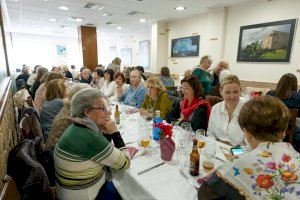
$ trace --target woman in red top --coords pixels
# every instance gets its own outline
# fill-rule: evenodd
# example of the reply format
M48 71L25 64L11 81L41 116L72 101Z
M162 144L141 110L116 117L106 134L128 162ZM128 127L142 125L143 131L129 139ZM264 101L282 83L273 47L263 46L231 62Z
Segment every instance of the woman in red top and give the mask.
M171 121L190 122L193 130L202 129L207 129L208 122L211 109L211 107L206 100L201 99L204 93L203 88L197 77L193 75L184 78L181 82L182 86L182 90L184 97L183 102L175 103L171 112L167 114L167 120L170 124Z

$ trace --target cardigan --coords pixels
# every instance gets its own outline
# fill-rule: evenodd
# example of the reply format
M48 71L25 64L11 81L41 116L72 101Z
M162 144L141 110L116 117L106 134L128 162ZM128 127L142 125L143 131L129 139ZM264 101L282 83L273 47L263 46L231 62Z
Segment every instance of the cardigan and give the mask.
M145 110L150 109L153 111L160 110L160 114L162 119L166 119L166 117L167 113L171 111L172 107L172 103L170 99L166 93L162 92L158 95L157 100L155 103L152 103L149 96L147 94L142 106L141 104L141 108L144 108Z
M67 129L61 137L55 147L54 154L54 163L57 181L57 198L66 200L71 199L95 199L95 198L105 181L104 165L111 168L125 170L130 166L130 158L123 152L124 148L118 149L113 147L111 143L107 141L103 135L94 131L83 125L77 124L73 124L67 128Z
M199 80L202 85L202 86L204 90L204 94L205 96L210 94L212 85L213 79L212 75L208 72L203 70L198 67L197 67L193 70L192 74L196 76Z

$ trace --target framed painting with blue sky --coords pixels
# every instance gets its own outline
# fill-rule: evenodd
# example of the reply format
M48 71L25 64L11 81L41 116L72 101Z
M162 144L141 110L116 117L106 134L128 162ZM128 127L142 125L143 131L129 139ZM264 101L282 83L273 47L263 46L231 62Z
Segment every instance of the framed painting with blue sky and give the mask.
M278 21L273 22L244 26L240 27L239 43L238 50L237 61L248 62L289 62L290 58L293 40L296 22L296 19L292 19L288 20Z

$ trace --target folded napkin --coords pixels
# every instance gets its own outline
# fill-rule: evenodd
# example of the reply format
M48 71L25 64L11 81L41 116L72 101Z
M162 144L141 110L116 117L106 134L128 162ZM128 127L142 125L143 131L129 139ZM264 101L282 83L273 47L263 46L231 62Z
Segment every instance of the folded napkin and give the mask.
M131 160L139 150L137 148L133 147L126 147L127 150L129 154L130 158Z
M198 185L199 184L203 184L202 183L206 182L211 178L212 174L208 174L208 175L197 180Z
M131 109L126 110L126 114L130 114L137 113L139 110L135 108L131 108Z

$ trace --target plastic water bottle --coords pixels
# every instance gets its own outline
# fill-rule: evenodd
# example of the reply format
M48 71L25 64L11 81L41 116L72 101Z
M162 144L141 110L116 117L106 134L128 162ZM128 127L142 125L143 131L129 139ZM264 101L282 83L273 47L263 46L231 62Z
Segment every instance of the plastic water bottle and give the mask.
M162 118L160 116L160 110L156 110L155 113L155 118L153 120L153 139L157 141L159 140L159 136L158 134L160 131L160 129L154 125L157 125L155 124L161 123L163 122Z

